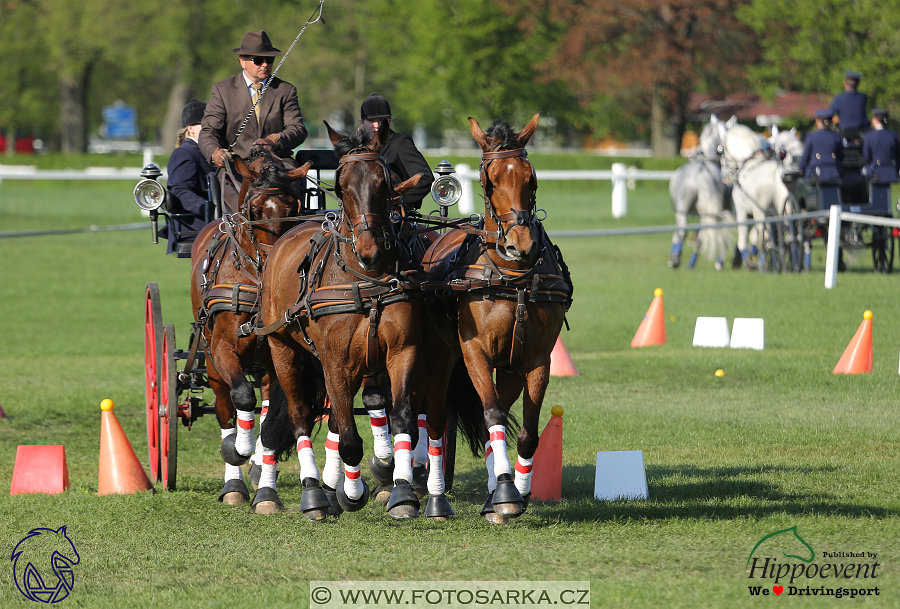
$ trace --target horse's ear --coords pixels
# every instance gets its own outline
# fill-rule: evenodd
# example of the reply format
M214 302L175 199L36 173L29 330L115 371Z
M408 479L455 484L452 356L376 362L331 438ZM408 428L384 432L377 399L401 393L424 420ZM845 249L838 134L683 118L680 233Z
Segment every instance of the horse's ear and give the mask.
M323 121L326 127L327 132L330 140L333 146L337 146L341 142L342 138L338 132L331 128L327 121Z
M422 177L424 175L420 173L394 186L394 191L398 194L402 194L407 191L416 186Z
M726 123L726 129L729 129L733 127L737 124L737 118L734 114Z
M390 134L390 123L388 118L383 118L378 121L379 126L372 139L373 145L379 150L386 144Z
M470 129L474 139L484 153L485 152L489 151L490 147L487 141L487 138L477 121L473 118L469 116L468 120L470 124Z
M520 147L524 148L536 130L539 121L540 113L537 113L521 132L517 136L517 142Z
M779 130L777 125L773 125L772 130L772 137L773 139L777 137L779 133Z
M714 125L716 125L720 122L719 121L716 114L711 114L710 117L710 123Z
M307 174L312 165L312 161L309 161L297 169L294 169L287 173L287 175L292 181L298 179L306 177Z
M236 155L233 155L233 159L235 167L239 174L250 181L255 181L259 178L261 174L254 171L248 167L240 157Z

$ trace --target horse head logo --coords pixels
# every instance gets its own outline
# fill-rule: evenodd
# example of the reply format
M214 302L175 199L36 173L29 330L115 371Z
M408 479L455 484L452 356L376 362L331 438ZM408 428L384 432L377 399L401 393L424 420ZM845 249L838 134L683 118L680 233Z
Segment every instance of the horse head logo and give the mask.
M65 525L58 529L38 528L31 530L26 537L17 544L11 556L15 582L20 592L30 600L43 603L56 603L66 598L74 587L74 576L73 567L81 561L74 545L67 534Z
M809 554L809 558L794 554L789 554L782 550L783 556L787 558L795 558L806 563L811 563L815 558L815 552L811 546L798 534L796 525L789 528L773 532L765 536L755 545L748 559L747 564L748 568L753 555L759 546L765 542L777 536L788 533L792 533L792 537L808 550ZM782 543L790 543L790 535L777 540ZM805 549L801 553L806 554Z

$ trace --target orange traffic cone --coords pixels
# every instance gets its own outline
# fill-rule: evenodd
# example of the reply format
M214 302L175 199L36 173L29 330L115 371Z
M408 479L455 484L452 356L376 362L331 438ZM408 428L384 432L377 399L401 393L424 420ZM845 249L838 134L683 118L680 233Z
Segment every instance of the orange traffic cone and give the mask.
M60 445L19 445L17 450L10 495L29 493L59 494L63 492L69 488L69 477L65 452L65 447Z
M864 312L864 319L833 371L833 374L856 374L869 372L873 370L872 312L868 310Z
M101 435L99 469L98 494L102 495L133 492L154 489L143 467L137 457L113 411L115 403L105 398L101 403Z
M664 345L666 340L665 335L665 325L663 299L663 293L662 289L658 288L654 292L654 298L631 343L631 347L641 347L651 345Z
M544 430L540 435L538 447L534 455L531 486L531 495L533 499L546 501L550 500L561 501L562 455L562 415L565 411L561 406L557 405L551 409L551 418Z
M578 376L579 374L561 338L562 337L558 337L551 354L550 370L549 372L550 376Z

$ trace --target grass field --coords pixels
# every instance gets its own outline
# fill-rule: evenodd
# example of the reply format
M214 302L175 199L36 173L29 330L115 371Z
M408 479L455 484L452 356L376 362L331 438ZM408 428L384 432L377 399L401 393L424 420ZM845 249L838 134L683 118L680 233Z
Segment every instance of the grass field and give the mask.
M832 290L824 289L824 247L815 244L812 272L801 276L714 270L705 259L693 271L667 268L668 234L558 239L575 281L575 300L563 338L581 376L551 379L541 425L553 404L564 406L563 502L533 504L523 517L499 528L477 516L485 495L484 464L460 451L451 499L458 515L449 522L395 522L376 506L315 526L298 513L300 490L295 459L283 465L278 487L289 511L265 518L216 502L223 472L215 420L207 416L179 434L178 492L97 497L100 401L109 398L140 459L145 460L143 353L143 300L146 281L159 282L164 321L174 323L180 347L189 332L188 261L165 256L165 245L151 246L148 230L0 239L0 257L7 262L0 284L0 403L10 419L0 421L0 547L9 553L31 528L65 526L80 555L74 589L64 605L87 607L308 607L311 580L590 580L592 607L731 607L770 601L811 608L840 602L833 597L788 596L788 581L779 602L752 598L748 586L773 587L775 580L749 576L748 557L765 535L792 527L816 551L814 564L868 562L872 559L828 558L822 553L877 553L877 578L800 578L794 586L879 588L879 595L854 600L869 607L900 607L900 474L897 407L900 318L896 313L900 275L874 275L868 251L860 251ZM0 232L115 225L140 221L128 183L5 182L0 185ZM609 185L541 183L537 196L551 230L671 225L672 215L663 183L640 183L629 195L629 217L612 220ZM8 495L17 445L65 444L72 489L63 495ZM597 451L643 450L649 489L647 501L598 502L592 498ZM767 347L762 351L692 348L694 324L697 316L764 317ZM831 371L868 310L874 311L874 372L862 375L832 375ZM667 345L635 349L628 346L658 287L664 289ZM12 562L0 567L0 607L30 606L14 584ZM796 565L797 543L781 545L773 538L753 554ZM320 466L324 457L324 433L314 440Z

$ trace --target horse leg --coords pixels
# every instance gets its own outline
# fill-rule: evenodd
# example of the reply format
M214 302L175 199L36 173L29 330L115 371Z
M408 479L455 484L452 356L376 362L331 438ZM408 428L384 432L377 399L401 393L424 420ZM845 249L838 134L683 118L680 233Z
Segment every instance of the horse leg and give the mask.
M344 362L332 362L325 375L328 396L331 403L331 411L329 417L329 430L334 430L338 435L338 454L344 466L344 477L338 484L336 491L339 505L345 511L358 511L367 504L369 497L369 488L361 477L361 463L363 455L363 447L362 440L358 433L353 415L353 398L360 385L351 386L352 379L347 377L347 371L352 368ZM330 424L333 417L334 427Z
M677 268L680 266L683 243L686 232L685 228L687 224L687 212L677 209L675 216L676 224L679 228L673 232L672 242L668 262L668 266L672 268Z
M393 407L390 417L391 427L394 432L394 453L393 488L387 505L388 513L395 518L417 518L420 506L420 502L411 485L413 473L413 436L418 442L417 412L414 411L411 396L412 374L415 370L417 349L407 347L402 354L388 361L393 397Z
M326 515L338 517L343 511L337 499L337 489L342 479L342 464L339 452L339 442L340 438L336 421L334 417L328 416L328 431L325 446L326 461L322 473L322 479L323 489L331 505Z
M234 453L233 447L236 434L236 430L232 421L235 411L234 405L231 401L230 388L222 379L214 367L208 366L208 378L210 386L216 396L215 403L216 415L221 431L221 440L220 451L225 463L224 486L218 498L220 502L230 505L237 505L249 502L250 495L243 478L243 473L236 457L230 458Z
M256 445L253 453L250 458L249 476L251 480L254 490L258 489L263 456L263 448L260 434L256 440ZM269 381L270 377L267 373L262 379L260 388L261 398L261 413L259 419L260 430L267 417L269 406L269 396L270 386Z
M387 414L390 404L383 389L378 383L374 377L364 377L363 382L363 389L362 400L370 418L370 424L373 437L373 455L369 461L370 472L379 485L376 491L376 500L387 501L387 492L381 492L385 490L392 484L391 475L393 468L393 448L391 440Z

